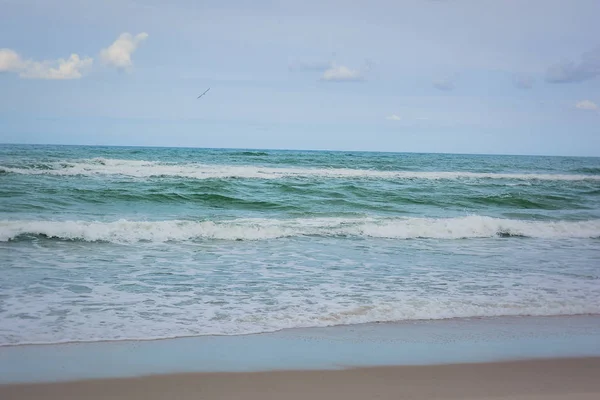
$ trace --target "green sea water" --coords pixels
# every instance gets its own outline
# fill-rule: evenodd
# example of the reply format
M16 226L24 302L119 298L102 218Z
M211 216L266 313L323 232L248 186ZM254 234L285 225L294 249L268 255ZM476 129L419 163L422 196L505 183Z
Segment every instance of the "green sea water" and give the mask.
M216 334L234 335L291 328L385 321L518 315L600 314L600 159L594 158L211 149L0 145L0 344L38 343L99 340L143 339Z

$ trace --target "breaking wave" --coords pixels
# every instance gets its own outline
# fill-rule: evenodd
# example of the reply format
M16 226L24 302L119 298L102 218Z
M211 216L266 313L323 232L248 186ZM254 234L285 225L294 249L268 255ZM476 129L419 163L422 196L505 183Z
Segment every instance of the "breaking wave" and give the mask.
M455 218L326 218L276 219L241 219L217 221L190 221L180 220L158 221L136 221L122 220L111 222L67 221L0 221L0 241L8 241L20 239L30 236L40 236L65 240L100 241L120 243L145 241L152 242L185 241L208 239L227 240L262 240L303 236L337 236L400 239L426 238L437 239L455 239L508 237L512 236L555 239L572 238L600 238L600 220L576 221L531 221L495 218L483 216L467 216Z
M184 164L149 161L96 158L86 160L29 165L25 167L21 166L0 166L0 173L7 173L33 175L77 176L119 176L137 178L149 178L166 177L196 179L228 179L232 178L247 179L270 179L316 177L327 178L358 178L403 179L447 180L466 179L495 179L539 181L600 181L600 175L572 174L507 173L470 172L458 171L388 171L364 169L338 168L293 168L247 165L227 165L188 163Z

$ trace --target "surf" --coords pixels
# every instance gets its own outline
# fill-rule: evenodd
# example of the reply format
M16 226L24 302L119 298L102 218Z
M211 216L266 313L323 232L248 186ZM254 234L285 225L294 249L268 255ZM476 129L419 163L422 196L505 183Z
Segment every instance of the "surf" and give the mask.
M519 237L554 239L585 238L600 238L600 220L574 221L534 221L507 219L473 215L453 218L397 218L375 217L351 218L292 218L286 219L250 218L196 221L190 220L137 221L123 219L110 222L88 221L0 221L0 241L6 242L33 237L41 237L63 240L77 240L89 242L108 242L119 243L212 240L267 240L307 236L401 239L440 239L444 240Z
M306 178L351 179L423 180L482 180L486 179L528 181L600 181L600 175L578 174L518 173L452 171L394 171L371 169L333 168L308 168L249 165L206 164L196 163L181 163L135 160L95 158L82 160L54 162L24 166L16 166L0 165L0 171L5 174L38 175L71 176L119 176L131 178L182 178L203 180L208 179L263 179Z

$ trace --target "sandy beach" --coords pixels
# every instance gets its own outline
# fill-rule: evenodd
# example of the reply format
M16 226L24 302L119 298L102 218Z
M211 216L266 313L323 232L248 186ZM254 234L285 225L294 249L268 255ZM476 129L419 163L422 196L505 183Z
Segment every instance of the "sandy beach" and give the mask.
M600 399L600 358L558 359L518 361L495 363L418 366L380 367L330 371L291 371L236 373L208 373L161 375L136 378L95 380L55 383L0 385L0 398L8 400L57 399L231 399L242 398L252 400L275 399L299 400L312 399L345 400L386 399Z

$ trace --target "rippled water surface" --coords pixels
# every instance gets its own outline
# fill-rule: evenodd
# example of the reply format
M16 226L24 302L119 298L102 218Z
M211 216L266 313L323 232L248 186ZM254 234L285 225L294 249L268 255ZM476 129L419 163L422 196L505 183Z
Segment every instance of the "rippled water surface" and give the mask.
M4 145L0 149L0 344L157 338L209 334L241 334L290 328L381 321L505 315L563 315L600 313L600 158L367 153Z

